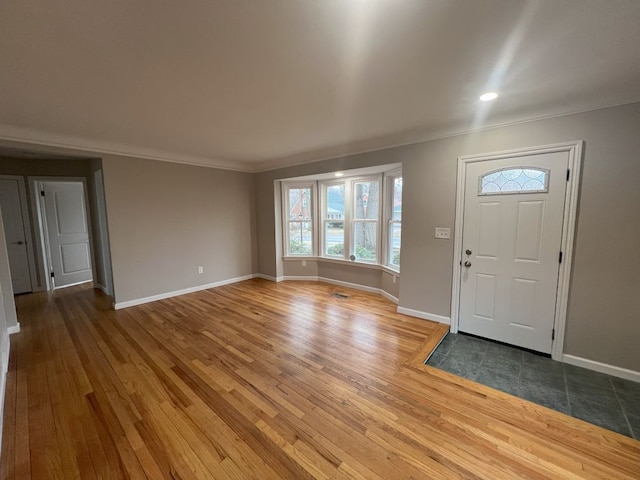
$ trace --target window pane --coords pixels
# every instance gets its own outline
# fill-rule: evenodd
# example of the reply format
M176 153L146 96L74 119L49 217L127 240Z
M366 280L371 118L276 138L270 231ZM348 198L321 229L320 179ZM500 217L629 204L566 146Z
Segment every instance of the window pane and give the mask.
M488 195L492 194L511 193L544 192L548 191L549 172L547 170L520 168L509 168L487 174L481 177L480 186L480 194Z
M339 185L331 185L326 187L326 207L325 218L329 220L343 220L345 212L345 187L344 183Z
M344 222L340 221L327 221L325 224L325 255L334 256L344 258Z
M311 220L312 218L310 206L311 190L310 188L291 188L289 191L289 220Z
M312 226L311 222L289 222L289 254L294 255L312 255L313 251L312 240Z
M360 222L356 221L354 224L354 245L355 249L354 254L357 260L364 261L373 262L377 261L377 222Z
M389 264L396 267L400 267L400 260L401 238L401 223L392 223L390 226L390 235L389 258Z
M392 220L401 220L402 210L402 177L394 178L393 188L392 213Z
M379 197L379 181L367 181L365 182L356 182L355 185L354 197L355 205L355 219L378 219Z

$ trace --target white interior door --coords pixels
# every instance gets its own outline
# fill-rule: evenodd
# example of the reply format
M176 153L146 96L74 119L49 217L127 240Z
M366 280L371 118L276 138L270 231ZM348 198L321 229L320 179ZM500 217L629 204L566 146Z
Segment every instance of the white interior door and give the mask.
M32 291L28 250L26 230L23 222L25 217L22 207L18 179L0 179L0 207L2 211L2 215L7 243L7 249L13 289L14 294L26 293Z
M474 162L466 166L459 316L459 330L465 332L546 353L551 352L560 259L560 253L569 156L567 152L555 152Z
M86 282L92 280L91 260L88 224L85 206L84 187L82 182L56 181L54 182L43 182L44 200L48 245L48 249L55 288Z

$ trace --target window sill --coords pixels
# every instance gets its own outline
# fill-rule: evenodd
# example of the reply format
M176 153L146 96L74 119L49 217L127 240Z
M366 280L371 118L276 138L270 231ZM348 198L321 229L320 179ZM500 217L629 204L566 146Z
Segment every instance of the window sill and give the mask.
M400 272L399 268L397 271L395 268L394 268L387 266L381 265L381 269L387 273L398 276L399 278Z

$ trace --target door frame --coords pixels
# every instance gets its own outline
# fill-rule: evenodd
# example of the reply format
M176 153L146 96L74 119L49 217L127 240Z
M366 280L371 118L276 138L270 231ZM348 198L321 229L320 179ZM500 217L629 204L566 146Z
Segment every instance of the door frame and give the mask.
M552 344L551 356L555 360L561 361L563 352L570 281L573 257L573 250L577 213L578 197L581 173L582 153L584 141L580 140L543 146L532 147L482 154L462 156L458 157L454 243L454 254L452 284L451 311L451 332L458 333L460 304L462 247L464 219L464 203L467 165L472 163L513 157L518 156L562 152L568 152L568 168L570 172L565 195L561 244L560 248L563 253L563 260L559 269L554 322L555 335Z
M95 281L96 276L95 261L92 228L89 204L87 181L86 177L33 176L29 176L28 179L31 192L33 205L32 214L36 232L38 263L39 270L44 280L43 285L47 291L53 290L50 273L51 271L51 262L49 250L49 241L46 222L46 216L43 201L40 192L42 188L42 183L49 182L77 182L82 183L84 196L85 210L89 239L92 276Z
M31 288L32 292L42 291L43 287L39 284L37 274L34 252L37 242L34 244L34 238L32 234L31 223L29 216L29 208L24 177L19 175L0 175L0 179L11 180L16 180L18 185L19 201L20 202L23 226L25 236L25 240L27 244L27 254Z

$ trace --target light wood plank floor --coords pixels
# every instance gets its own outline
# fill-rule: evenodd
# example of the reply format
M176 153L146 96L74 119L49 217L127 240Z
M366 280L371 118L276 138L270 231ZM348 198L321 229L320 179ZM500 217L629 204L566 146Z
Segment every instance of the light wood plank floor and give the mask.
M547 478L640 479L640 442L421 364L421 360L442 333L442 326L395 313L395 305L375 295L316 283L253 280L118 311L109 310L106 298L88 287L73 287L52 293L17 297L22 332L13 336L7 386L1 463L2 479L192 479L287 479L336 478L342 479ZM330 296L336 290L350 294L347 300Z

